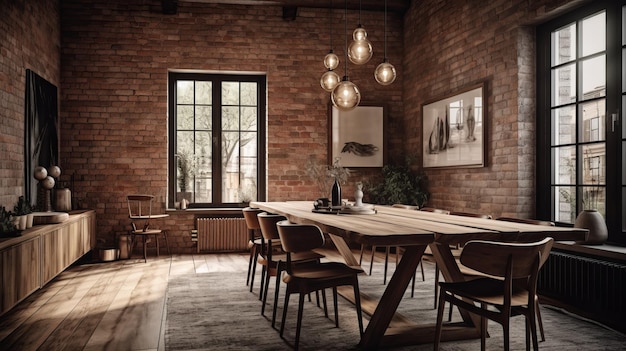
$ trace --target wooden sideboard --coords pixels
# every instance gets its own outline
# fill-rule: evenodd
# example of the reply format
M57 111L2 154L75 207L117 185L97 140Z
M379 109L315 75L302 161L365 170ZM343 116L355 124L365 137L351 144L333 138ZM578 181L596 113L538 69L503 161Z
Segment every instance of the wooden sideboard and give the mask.
M32 293L42 287L73 263L94 248L96 243L96 216L94 210L71 211L69 218L61 223L55 224L38 225L24 231L20 237L0 238L0 315L5 313Z

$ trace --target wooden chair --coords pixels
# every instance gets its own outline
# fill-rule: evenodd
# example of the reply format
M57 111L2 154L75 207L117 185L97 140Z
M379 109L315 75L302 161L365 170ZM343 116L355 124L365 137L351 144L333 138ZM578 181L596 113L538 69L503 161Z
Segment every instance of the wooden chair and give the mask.
M285 269L287 259L286 254L282 253L275 254L273 250L268 250L265 256L258 256L258 263L265 267L265 280L262 286L264 286L261 314L264 315L267 298L270 277L276 277L272 318L272 327L275 326L276 315L280 284L280 279L278 278ZM276 244L280 244L280 239L276 224L281 221L286 220L284 216L262 212L257 215L262 235L267 244L267 247L272 247ZM324 256L312 251L307 251L292 254L292 263L296 264L319 263ZM326 299L323 293L323 302L325 312L327 316ZM319 307L319 295L317 299Z
M138 237L142 237L144 262L147 262L147 245L153 237L156 245L156 253L158 257L160 253L159 240L159 236L163 236L165 240L167 249L169 256L170 252L169 244L167 238L167 232L157 228L151 227L150 220L155 219L168 217L168 214L152 214L152 204L154 199L154 195L138 194L127 195L127 202L131 226L130 235L131 241L129 257L131 256Z
M488 276L461 282L439 282L440 289L434 349L438 351L441 337L445 303L449 302L469 312L480 316L481 343L481 350L485 351L485 342L487 330L487 318L502 325L504 336L504 350L509 350L509 341L510 317L514 314L523 314L526 319L526 345L529 350L530 344L528 337L530 333L534 350L538 349L535 318L537 306L535 302L538 272L547 259L553 244L553 238L548 238L534 243L510 243L483 241L477 240L466 243L460 257L461 264ZM476 307L475 302L481 305Z
M361 269L348 266L339 262L324 262L312 265L296 265L292 260L297 253L306 252L323 247L325 241L323 233L320 228L314 225L300 224L293 224L286 221L277 222L277 227L283 249L287 254L287 262L283 280L287 285L286 289L280 336L283 336L290 294L299 293L299 302L296 333L294 347L297 351L301 332L304 296L310 292L317 291L332 287L336 328L338 326L337 286L351 285L353 288L360 335L364 334L358 280L358 274L362 273Z
M519 223L531 224L549 226L555 226L555 223L551 221L534 219L529 219L514 217L498 217L497 220L512 222ZM537 304L536 308L537 320L540 333L541 341L545 341L545 336L539 304L537 296L536 299L536 304Z
M251 293L253 290L253 286L256 273L256 267L259 257L265 257L267 248L265 241L262 235L260 226L257 215L265 211L255 208L247 207L242 210L247 227L249 236L248 246L250 250L250 254L247 277L247 285L249 284ZM259 293L259 300L262 300L264 288L263 285L265 278L265 266L262 267L261 281L261 285ZM277 246L280 243L276 243Z

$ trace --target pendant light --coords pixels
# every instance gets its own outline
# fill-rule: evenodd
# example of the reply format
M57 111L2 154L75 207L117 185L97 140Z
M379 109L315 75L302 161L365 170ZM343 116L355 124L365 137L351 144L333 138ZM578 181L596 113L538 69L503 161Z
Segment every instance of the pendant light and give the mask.
M330 49L329 53L325 56L324 60L324 64L327 70L322 76L320 80L321 87L328 92L332 92L335 87L340 83L340 76L332 70L338 67L339 59L337 55L333 52L332 39L332 0L330 2L329 16L330 32Z
M333 90L331 94L331 99L334 106L341 110L346 111L354 109L360 102L361 96L360 91L356 85L349 80L348 75L348 68L347 62L348 50L347 35L345 40L346 48L346 58L344 61L344 70L345 74L342 80ZM345 13L344 36L347 31L347 0L345 2Z
M377 82L382 85L389 85L395 81L396 77L396 71L394 66L389 63L386 55L387 35L387 0L385 0L385 5L384 32L384 58L382 63L378 65L375 71L374 75Z
M361 22L361 0L359 3L359 22L357 28L353 32L353 40L348 49L348 56L351 62L358 65L362 65L368 62L371 58L373 54L373 50L372 46L370 42L367 38L367 34L366 30L362 27Z

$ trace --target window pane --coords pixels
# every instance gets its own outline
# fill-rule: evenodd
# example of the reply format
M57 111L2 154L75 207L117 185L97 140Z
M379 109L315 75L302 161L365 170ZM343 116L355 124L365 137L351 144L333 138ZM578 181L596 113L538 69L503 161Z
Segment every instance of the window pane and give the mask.
M561 187L557 186L553 187L555 202L555 220L561 222L570 223L574 223L577 215L576 210L576 194L575 187Z
M209 106L196 106L196 115L195 120L196 126L194 127L198 130L212 130L212 108Z
M241 156L240 165L240 186L238 198L239 201L252 201L256 200L257 188L258 160L257 137L257 133L248 132L246 133L242 133L241 140L241 148L240 152Z
M552 106L556 106L569 103L576 101L576 72L574 63L557 69L552 69Z
M196 84L196 99L195 103L198 104L208 105L212 104L212 82L198 81Z
M185 81L179 80L177 81L176 94L177 104L192 104L194 97L194 81Z
M559 185L565 184L566 185L575 184L576 178L576 148L573 146L569 146L554 148L554 155L553 160L555 160L555 173L553 176L553 180L554 184Z
M241 105L254 106L258 105L257 100L257 83L249 83L241 82Z
M575 37L576 29L576 24L574 23L557 31L552 32L552 60L551 64L554 66L574 60L576 57L576 41Z
M598 97L605 96L606 92L606 84L605 80L606 74L606 61L605 54L591 59L582 61L582 93L581 91L582 100Z
M626 49L623 49L622 52L622 58L621 56L622 62L622 92L626 92Z
M241 107L241 130L253 131L257 130L257 107Z
M582 131L580 136L582 142L600 141L605 139L605 99L601 99L579 105L582 110Z
M224 202L236 202L240 182L239 141L239 132L222 132L222 180L223 188L222 197Z
M626 141L623 141L622 144L622 186L626 186Z
M585 56L599 52L604 51L606 47L606 17L604 12L598 14L583 20L581 25L582 37L582 55Z
M186 105L182 106L178 105L177 108L177 114L176 118L177 126L177 130L193 130L194 126L194 121L193 106L188 106Z
M560 145L574 143L576 135L576 125L575 123L576 119L575 108L572 106L567 106L562 108L554 109L552 113L553 136L552 143L554 145Z
M239 82L222 82L222 105L239 105L239 98L240 94L239 89Z
M595 143L591 144L583 145L582 150L583 163L582 182L585 185L605 185L606 178L605 175L605 162L606 158L605 143Z
M233 106L229 107L222 107L222 130L227 131L236 131L240 129L240 125L239 114L240 108L237 106Z

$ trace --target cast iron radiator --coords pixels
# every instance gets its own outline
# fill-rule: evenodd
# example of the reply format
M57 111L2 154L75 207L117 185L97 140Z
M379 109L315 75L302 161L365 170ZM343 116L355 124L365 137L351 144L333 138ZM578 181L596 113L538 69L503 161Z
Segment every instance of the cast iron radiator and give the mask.
M248 235L246 223L244 218L198 218L196 223L198 235L197 242L197 248L198 252L227 252L246 251L248 248Z
M601 316L609 321L623 321L626 315L626 265L566 253L553 250L550 254L549 258L541 270L538 279L538 290L540 295L556 300L593 316Z

